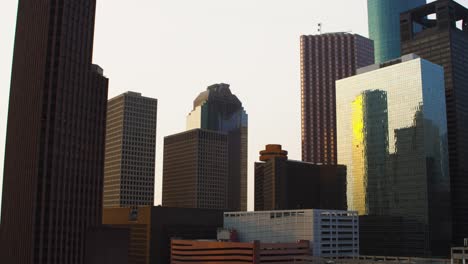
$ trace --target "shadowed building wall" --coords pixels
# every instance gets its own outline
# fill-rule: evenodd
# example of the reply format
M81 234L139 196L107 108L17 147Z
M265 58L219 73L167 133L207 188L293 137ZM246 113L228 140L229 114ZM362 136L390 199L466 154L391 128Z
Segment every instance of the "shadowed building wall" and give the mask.
M85 264L128 264L128 254L130 234L129 228L104 226L89 228L86 234Z
M307 162L327 164L337 164L336 128L335 81L356 74L356 69L374 63L374 53L372 41L359 35L344 33L328 33L319 35L301 36L301 90L302 106L301 110L302 116L302 161Z
M1 263L18 264L32 263L37 264L55 263L84 264L85 236L88 227L101 224L105 129L108 81L100 67L92 64L94 24L96 0L63 0L43 1L19 0L12 72L5 153L2 213L2 229L0 249Z
M414 53L432 62L443 66L445 79L445 97L448 128L448 138L452 216L453 222L453 246L462 245L463 239L468 237L468 136L468 73L467 69L468 55L468 10L454 1L440 0L401 14L400 22L401 28L401 46L402 54ZM425 17L434 13L437 19L429 19ZM425 30L414 30L415 25Z
M223 226L223 211L217 210L213 210L186 208L174 208L157 206L153 207L139 207L138 209L124 208L104 208L103 219L103 224L109 225L114 228L125 228L130 230L129 246L128 250L129 264L165 264L170 263L170 246L172 238L187 239L216 239L217 235L217 229Z
M325 165L289 160L287 157L287 151L281 149L281 145L267 145L266 150L260 151L260 162L255 163L255 211L275 210L312 209L322 209L347 210L346 193L346 167L338 165Z

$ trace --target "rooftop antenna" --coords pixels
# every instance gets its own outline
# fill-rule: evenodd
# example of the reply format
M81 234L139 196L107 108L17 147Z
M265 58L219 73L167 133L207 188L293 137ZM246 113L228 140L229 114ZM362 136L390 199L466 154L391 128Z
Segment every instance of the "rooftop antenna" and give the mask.
M320 23L322 22L318 23L318 30L319 34L322 34L322 23Z

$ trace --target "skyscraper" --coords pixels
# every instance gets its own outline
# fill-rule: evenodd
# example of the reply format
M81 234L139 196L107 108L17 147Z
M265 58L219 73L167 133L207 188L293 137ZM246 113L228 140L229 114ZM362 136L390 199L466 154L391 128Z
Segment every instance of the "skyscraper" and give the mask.
M162 199L162 205L170 207L213 209L229 209L229 200L238 199L238 197L230 197L228 191L229 177L228 137L227 133L200 129L195 129L173 135L164 138L163 190Z
M37 1L19 0L17 26L12 71L5 156L2 212L0 258L2 263L17 264L73 263L82 264L84 260L85 236L87 228L101 223L105 131L108 79L103 76L103 70L96 65L92 65L92 55L96 0L56 1Z
M454 245L462 245L464 238L468 238L468 169L467 165L468 149L468 76L467 66L468 56L468 10L454 1L440 0L401 14L401 49L403 54L414 53L432 62L443 66L445 78L445 96L448 127L448 143L449 151L451 198L454 241ZM414 28L415 23L425 30L419 31ZM436 19L427 19L430 14L436 14Z
M370 219L365 222L374 225L376 221L381 220L379 237L387 240L376 254L424 256L446 256L449 252L449 242L451 238L450 204L447 139L447 124L445 110L443 68L411 54L399 59L359 69L357 75L337 81L337 100L338 162L348 167L348 187L347 194L349 210L356 210L360 215L384 217ZM390 251L383 247L393 235L395 225L409 228L397 239L402 251ZM371 241L365 241L364 245L377 246ZM369 229L365 226L361 226L361 232Z
M127 92L109 100L107 111L106 148L104 175L104 207L125 207L134 206L153 205L154 201L155 154L156 143L157 103L157 99L141 96L141 93Z
M329 164L337 164L336 141L335 81L355 74L357 69L374 63L373 45L372 41L356 34L340 33L325 34L308 36L301 36L301 71L302 103L302 160L306 162Z
M399 18L401 13L413 8L426 4L426 0L367 0L368 14L368 18L369 38L374 41L375 57L375 63L379 63L400 57L400 31Z
M228 84L221 83L209 86L206 91L200 93L193 103L193 109L189 114L187 118L187 130L197 128L227 133L228 139L228 157L229 161L228 184L228 192L229 200L228 208L231 210L247 210L247 148L248 118L240 100L230 91Z

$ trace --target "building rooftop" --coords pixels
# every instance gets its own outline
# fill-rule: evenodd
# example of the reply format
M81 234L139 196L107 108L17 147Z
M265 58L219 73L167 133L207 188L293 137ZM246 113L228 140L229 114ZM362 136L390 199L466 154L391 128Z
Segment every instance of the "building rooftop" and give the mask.
M357 69L357 74L360 74L376 70L382 68L398 64L400 63L409 61L420 58L418 55L411 53L413 54L410 54L404 55L399 58L398 58L384 62L371 65Z

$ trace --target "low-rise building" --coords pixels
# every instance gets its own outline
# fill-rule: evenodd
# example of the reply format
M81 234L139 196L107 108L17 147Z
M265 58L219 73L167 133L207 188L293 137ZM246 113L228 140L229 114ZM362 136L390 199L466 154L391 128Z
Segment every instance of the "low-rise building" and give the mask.
M468 261L468 246L467 239L465 239L465 247L457 247L451 248L451 264L466 264Z
M300 240L310 240L312 253L315 256L331 257L336 256L355 256L359 254L359 221L357 212L351 211L327 210L319 210L309 209L307 210L267 211L247 212L230 212L224 213L224 228L237 230L239 242L250 242L258 240L264 243L293 243Z
M215 263L219 264L246 263L258 264L277 263L293 263L296 257L304 257L308 255L310 251L309 246L309 241L299 241L295 243L261 243L260 241L242 242L201 241L187 240L171 240L171 264L194 263Z
M170 260L170 247L171 239L175 238L186 239L217 239L217 228L223 225L223 211L218 210L187 208L176 208L156 206L135 208L104 208L103 215L103 224L113 227L129 228L128 264L133 264L167 264Z

